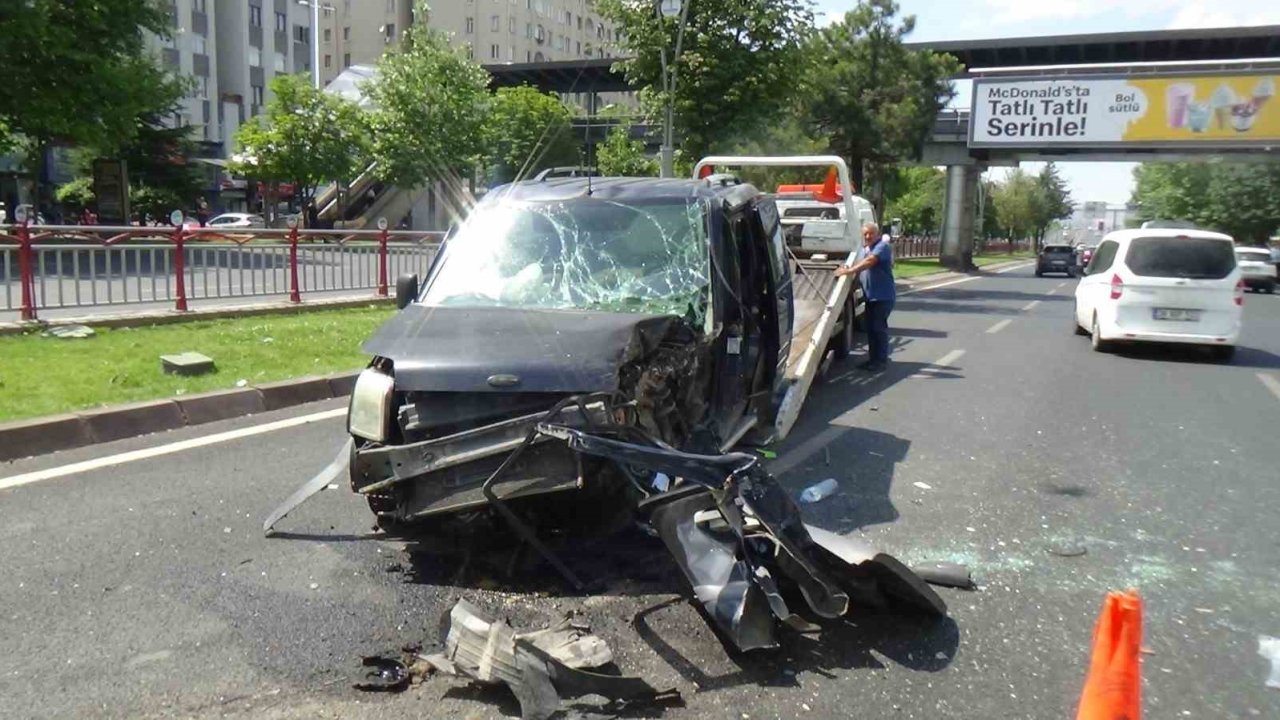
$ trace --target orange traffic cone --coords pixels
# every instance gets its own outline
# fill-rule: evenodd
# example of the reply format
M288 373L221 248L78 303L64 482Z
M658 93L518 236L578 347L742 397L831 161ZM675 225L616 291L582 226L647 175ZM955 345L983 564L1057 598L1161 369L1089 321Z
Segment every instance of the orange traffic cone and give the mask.
M1095 628L1090 665L1078 708L1077 720L1138 720L1141 716L1140 691L1140 661L1142 601L1134 589L1123 593L1109 592Z

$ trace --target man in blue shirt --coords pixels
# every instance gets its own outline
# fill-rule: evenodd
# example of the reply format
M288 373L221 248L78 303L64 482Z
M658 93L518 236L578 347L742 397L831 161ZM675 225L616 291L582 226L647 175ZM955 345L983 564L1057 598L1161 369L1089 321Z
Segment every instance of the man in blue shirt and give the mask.
M862 229L864 244L857 253L854 264L848 267L840 266L834 271L837 276L857 274L865 297L865 320L868 337L868 360L858 367L877 373L885 369L888 359L888 318L895 304L896 292L892 270L893 262L891 245L886 237L882 237L877 224L867 223Z

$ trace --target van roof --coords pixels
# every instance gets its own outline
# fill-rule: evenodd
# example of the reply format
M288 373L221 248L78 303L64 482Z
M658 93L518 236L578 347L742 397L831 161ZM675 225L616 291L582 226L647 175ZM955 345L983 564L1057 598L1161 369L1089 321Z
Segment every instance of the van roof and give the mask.
M1103 240L1111 240L1120 242L1127 241L1137 238L1158 237L1166 238L1187 237L1221 240L1233 242L1233 238L1225 234L1206 230L1174 228L1150 228L1146 229L1128 229L1113 231L1106 235Z

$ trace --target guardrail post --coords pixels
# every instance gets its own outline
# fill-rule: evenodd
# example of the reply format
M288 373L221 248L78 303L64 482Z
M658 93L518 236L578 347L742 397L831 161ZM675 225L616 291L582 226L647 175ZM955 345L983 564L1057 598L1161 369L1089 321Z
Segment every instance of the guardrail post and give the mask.
M288 239L290 248L289 254L290 292L290 302L295 303L301 303L298 275L298 263L297 259L298 243L298 230L296 224L290 227Z
M22 321L32 321L37 320L37 310L35 300L34 265L32 256L33 250L27 221L23 220L17 227L17 235L19 242L19 261L21 292L21 309L20 316Z
M174 266L176 274L176 290L177 296L175 309L180 312L186 312L188 309L185 284L185 256L184 245L185 241L183 225L179 224L176 229L174 235L175 252L174 261Z
M379 232L379 269L377 294L382 297L388 296L388 233L387 229L384 225Z

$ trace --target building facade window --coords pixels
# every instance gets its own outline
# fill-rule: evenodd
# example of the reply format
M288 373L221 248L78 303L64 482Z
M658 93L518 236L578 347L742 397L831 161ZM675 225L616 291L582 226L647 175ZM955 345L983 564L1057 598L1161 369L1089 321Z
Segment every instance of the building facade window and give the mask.
M261 27L262 23L261 10L261 6L249 5L249 21L251 26L256 27Z
M262 106L264 103L264 87L255 85L251 87L252 103L257 106Z
M323 64L325 68L331 68L332 56L329 54L325 54L324 57Z
M192 0L192 8L194 12L199 12L203 13L206 12L206 0Z
M276 12L275 15L275 30L278 32L287 32L287 17L284 13Z
M475 26L474 17L467 16L465 20L465 34L474 34L475 30Z
M350 40L350 27L343 27L343 40L346 41Z
M205 37L200 35L192 35L192 52L196 54L207 54L207 42Z
M388 23L385 27L385 39L387 42L391 42L395 40L396 34L396 27L394 23Z
M249 64L254 67L261 67L262 63L261 52L259 48L250 45L248 54L249 58Z
M277 51L274 55L274 70L277 72L284 72L286 65L286 58L284 54Z
M348 69L351 65L351 57L350 53L344 53L343 58L343 67Z
M323 39L325 43L331 42L331 29L327 28L323 32Z
M500 16L496 15L491 15L491 32L499 32L501 27L501 20Z
M501 49L500 45L496 44L491 45L490 59L498 60L501 56Z
M509 16L508 20L509 34L515 35L517 31L517 22L515 16Z

